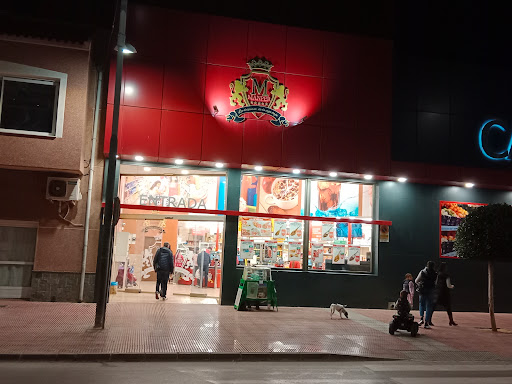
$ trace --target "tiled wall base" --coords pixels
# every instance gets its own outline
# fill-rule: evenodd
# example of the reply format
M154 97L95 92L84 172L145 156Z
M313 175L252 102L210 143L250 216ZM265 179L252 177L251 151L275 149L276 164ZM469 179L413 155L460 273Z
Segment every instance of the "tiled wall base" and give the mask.
M32 272L32 301L46 301L77 302L79 297L80 273L49 272ZM83 302L93 302L94 298L94 291L95 273L86 273L85 278Z

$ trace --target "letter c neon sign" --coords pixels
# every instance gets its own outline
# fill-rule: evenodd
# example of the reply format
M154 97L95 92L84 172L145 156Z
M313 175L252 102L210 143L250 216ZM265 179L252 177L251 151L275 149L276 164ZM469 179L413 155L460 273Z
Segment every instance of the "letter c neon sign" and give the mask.
M510 162L512 154L511 152L512 142L512 133L509 129L505 129L503 121L495 119L485 121L479 131L479 138L478 136L479 147L483 155L487 158L494 161L505 160ZM498 135L504 139L499 141L507 144L499 147L494 143L492 142L490 137L491 133L494 135Z

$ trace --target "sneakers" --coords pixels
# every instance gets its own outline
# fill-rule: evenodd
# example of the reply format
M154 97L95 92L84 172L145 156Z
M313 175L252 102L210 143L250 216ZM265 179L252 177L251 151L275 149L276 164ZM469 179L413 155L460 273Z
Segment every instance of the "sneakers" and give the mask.
M162 300L164 300L164 301L168 299L164 296L162 296Z
M435 325L431 322L429 322L430 327L431 326L433 326Z
M420 319L419 325L423 325L424 324L424 320L422 316Z
M156 292L155 293L156 300L159 300L159 294L160 293Z
M426 329L431 329L430 325L429 324L425 324L424 327Z

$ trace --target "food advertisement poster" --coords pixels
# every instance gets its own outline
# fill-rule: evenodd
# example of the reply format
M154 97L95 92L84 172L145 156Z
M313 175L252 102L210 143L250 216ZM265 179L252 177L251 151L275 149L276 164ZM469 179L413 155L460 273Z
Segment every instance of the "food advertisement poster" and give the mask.
M371 211L371 206L369 203L373 189L370 185L363 189L363 185L354 183L346 183L323 181L311 181L311 205L310 210L312 216L329 217L364 216L365 215L371 217L371 212L366 212L362 213L363 207ZM365 193L367 194L366 198L363 198Z
M389 242L389 226L387 225L380 225L379 230L379 241L382 242Z
M348 248L347 259L347 264L352 265L360 265L360 247L353 246L349 246Z
M335 229L336 223L332 222L322 222L321 230L322 236L322 241L333 241L335 236Z
M286 238L287 234L287 222L286 220L282 220L274 219L273 236L275 238Z
M323 244L319 243L312 243L311 248L311 254L312 262L315 263L323 263L323 248L324 250Z
M320 222L312 221L310 223L310 240L313 241L322 241L322 225Z
M289 239L292 240L300 240L302 239L303 231L302 227L303 223L299 221L291 221L290 224L289 235Z
M272 219L268 218L241 217L241 236L246 237L272 237Z
M445 258L456 258L457 254L454 248L454 244L456 236L456 232L459 226L468 214L473 210L487 204L458 202L440 201L440 257Z
M340 244L334 244L333 247L333 255L332 264L345 264L346 245Z
M244 175L242 178L240 203L239 210L243 212L252 212L276 214L302 215L302 195L303 181L299 179Z
M240 249L240 258L243 259L251 259L254 255L254 241L252 240L241 240Z
M225 177L213 176L192 175L182 176L137 176L121 176L120 185L121 194L120 199L122 204L152 206L204 209L224 209L224 204L218 204L219 188L222 181L225 181Z
M301 259L301 255L302 243L300 242L289 242L289 251L288 255L289 261L300 261Z
M268 240L264 242L263 262L275 262L277 259L278 244L276 240Z

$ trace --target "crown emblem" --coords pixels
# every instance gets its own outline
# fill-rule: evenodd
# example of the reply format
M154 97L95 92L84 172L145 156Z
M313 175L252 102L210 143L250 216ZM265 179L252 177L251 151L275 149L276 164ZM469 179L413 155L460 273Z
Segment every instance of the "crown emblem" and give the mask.
M247 64L251 71L259 72L263 71L266 72L270 72L270 71L273 66L273 64L268 60L263 57L262 58L258 57L256 57L247 62Z

